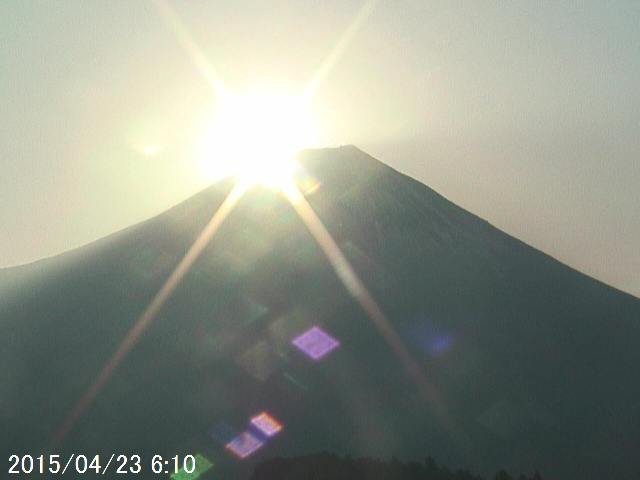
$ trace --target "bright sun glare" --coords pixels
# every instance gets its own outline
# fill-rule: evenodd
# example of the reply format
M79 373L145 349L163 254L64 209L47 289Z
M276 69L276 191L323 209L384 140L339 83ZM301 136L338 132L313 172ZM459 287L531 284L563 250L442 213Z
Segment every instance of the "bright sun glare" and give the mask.
M251 184L265 184L273 188L278 188L291 177L295 166L294 157L299 150L312 146L316 140L315 127L305 103L297 97L278 92L258 92L244 95L229 93L224 96L210 118L199 146L198 156L202 169L209 180L214 181L230 175L236 176L238 180Z

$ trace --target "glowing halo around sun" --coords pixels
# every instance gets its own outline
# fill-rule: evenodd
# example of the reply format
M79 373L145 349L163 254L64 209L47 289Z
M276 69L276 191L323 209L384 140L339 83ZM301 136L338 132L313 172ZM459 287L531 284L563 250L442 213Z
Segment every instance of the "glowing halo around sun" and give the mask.
M223 96L208 120L197 148L197 155L200 168L208 181L215 181L228 176L234 176L239 181L249 185L261 184L278 189L291 178L296 165L294 157L299 150L316 145L316 129L306 103L299 97L281 92L259 91L245 94L228 93Z

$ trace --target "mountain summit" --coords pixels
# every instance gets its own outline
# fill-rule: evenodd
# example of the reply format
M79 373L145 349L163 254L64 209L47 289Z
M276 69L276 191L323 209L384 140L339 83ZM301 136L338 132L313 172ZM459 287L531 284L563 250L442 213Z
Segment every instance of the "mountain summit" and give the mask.
M84 413L55 448L50 441L232 189L229 179L218 183L160 215L87 246L35 264L0 271L0 451L3 455L102 454L104 464L113 453L142 457L142 478L158 478L151 471L151 457L200 454L214 464L201 478L244 478L260 459L320 452L422 460L430 455L443 465L491 474L499 469L530 475L538 469L545 479L636 478L640 469L640 300L585 276L491 226L419 183L352 147L301 152L299 184L308 201L385 316L391 334L385 336L344 286L305 224L282 196L258 187L247 192L126 357L111 374ZM407 364L415 365L424 384L420 387Z

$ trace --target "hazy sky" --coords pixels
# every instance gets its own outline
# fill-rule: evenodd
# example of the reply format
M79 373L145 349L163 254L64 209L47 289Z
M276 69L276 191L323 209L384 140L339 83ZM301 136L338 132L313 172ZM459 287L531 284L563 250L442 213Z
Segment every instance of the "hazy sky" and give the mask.
M311 107L319 126L318 147L351 143L430 187L496 226L588 274L640 297L640 6L636 1L379 1L317 91ZM157 214L206 186L194 163L193 142L217 99L151 1L4 0L0 8L0 267L23 263L68 250ZM302 91L364 4L361 0L292 1L185 1L171 3L182 22L230 89L241 90L265 86Z

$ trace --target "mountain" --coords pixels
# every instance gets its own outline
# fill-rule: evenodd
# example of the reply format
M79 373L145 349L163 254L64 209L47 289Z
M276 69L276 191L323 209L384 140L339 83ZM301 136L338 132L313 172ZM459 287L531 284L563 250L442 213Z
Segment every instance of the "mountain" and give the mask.
M198 454L214 465L201 478L245 478L261 459L329 451L337 454L423 460L429 455L450 469L468 469L488 476L501 469L530 476L538 469L545 479L638 478L640 461L640 300L585 276L495 228L426 187L352 147L302 152L300 184L308 201L382 311L387 329L377 324L344 287L324 253L294 209L283 197L260 187L249 190L121 363L115 368L84 413L57 443L51 440L232 188L229 179L218 183L160 215L77 250L25 266L0 270L0 450L6 461L11 454L101 455L102 467L112 454L141 456L140 478L159 478L151 472L151 457ZM321 332L306 355L308 331ZM318 360L323 337L333 349ZM229 451L250 452L242 461ZM125 469L136 463L129 457Z

